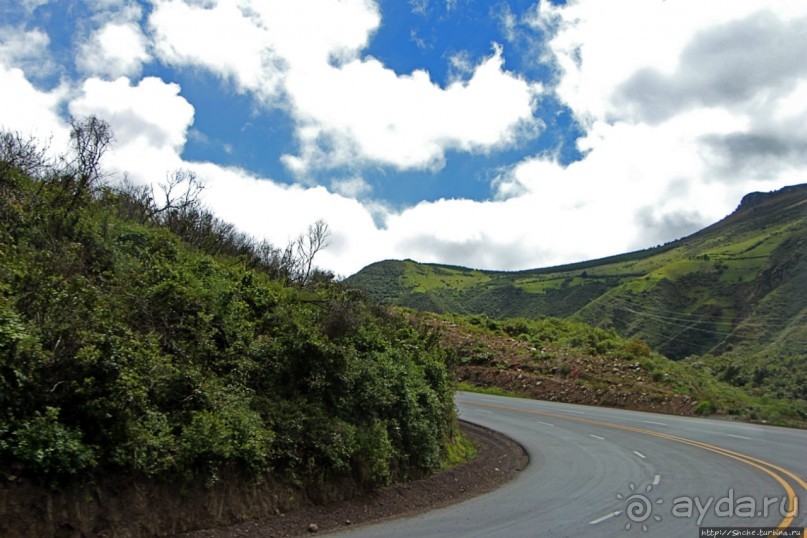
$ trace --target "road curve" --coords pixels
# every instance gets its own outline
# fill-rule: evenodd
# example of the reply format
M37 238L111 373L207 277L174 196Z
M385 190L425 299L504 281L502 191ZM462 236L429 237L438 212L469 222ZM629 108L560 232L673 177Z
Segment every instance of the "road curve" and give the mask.
M462 419L502 432L521 443L530 455L531 463L514 481L491 493L449 507L410 518L362 527L339 535L354 537L435 537L630 536L697 537L699 527L772 527L803 528L807 522L807 431L707 419L700 419L542 401L508 398L460 392L455 399Z

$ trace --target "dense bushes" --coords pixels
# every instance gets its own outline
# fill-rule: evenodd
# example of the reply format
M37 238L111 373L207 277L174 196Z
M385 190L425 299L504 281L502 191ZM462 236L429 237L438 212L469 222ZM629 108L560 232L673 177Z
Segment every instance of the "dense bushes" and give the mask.
M34 180L6 162L0 169L0 457L0 467L8 473L27 474L52 485L89 479L103 472L121 472L169 478L203 473L212 482L225 465L273 473L298 482L322 481L336 475L350 475L366 486L436 470L455 428L451 381L435 339L389 313L378 309L292 258L294 254L250 241L194 204L154 212L153 198L135 189L115 190L45 175ZM65 195L83 188L82 196Z

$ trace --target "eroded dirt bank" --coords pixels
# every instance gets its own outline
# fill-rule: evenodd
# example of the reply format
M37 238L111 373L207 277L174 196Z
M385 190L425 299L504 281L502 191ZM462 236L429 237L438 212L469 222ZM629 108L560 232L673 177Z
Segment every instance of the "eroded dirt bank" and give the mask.
M201 482L178 490L176 484L163 484L143 480L109 479L95 485L54 493L50 493L12 475L0 476L0 537L118 538L183 535L187 538L212 538L288 536L307 535L312 523L320 533L391 517L412 514L457 502L493 489L515 476L528 462L528 456L518 444L499 434L478 426L462 423L463 430L479 446L476 460L418 481L387 487L368 494L360 492L348 481L332 484L315 498L303 488L293 488L267 479L257 485L250 477L224 473L221 481L208 489ZM323 505L323 496L330 502Z
M310 535L309 526L313 523L319 533L344 529L348 527L407 515L411 515L456 503L492 490L510 480L529 463L529 459L522 447L507 437L480 426L462 422L462 428L479 449L475 460L419 481L387 487L365 496L324 506L309 506L285 515L223 528L205 530L184 534L182 538L245 538L284 537Z

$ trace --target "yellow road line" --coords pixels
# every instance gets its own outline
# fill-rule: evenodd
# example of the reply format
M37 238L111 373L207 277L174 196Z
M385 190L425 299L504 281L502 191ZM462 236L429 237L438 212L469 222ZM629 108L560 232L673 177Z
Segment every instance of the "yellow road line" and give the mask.
M551 417L644 434L700 448L744 463L759 469L775 479L784 489L788 498L788 515L779 523L778 528L783 529L789 527L795 516L798 501L795 492L789 483L774 471L779 471L797 482L803 489L807 491L807 483L795 474L783 468L760 459L713 445L660 432L608 422L543 411L518 408L499 404L475 402L459 399L458 402L479 406Z

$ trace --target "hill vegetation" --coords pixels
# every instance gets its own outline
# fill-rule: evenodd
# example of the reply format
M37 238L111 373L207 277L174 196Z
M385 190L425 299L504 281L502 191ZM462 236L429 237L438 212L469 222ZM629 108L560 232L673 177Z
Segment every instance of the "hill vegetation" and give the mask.
M564 266L514 272L487 271L406 261L384 261L368 266L348 279L348 283L387 303L438 313L487 316L494 319L556 317L613 330L624 337L644 341L654 350L674 360L685 360L726 382L755 394L802 400L807 396L807 185L798 185L770 193L748 194L734 213L721 221L689 237L651 249Z
M683 415L717 416L801 427L807 425L807 402L764 394L756 394L715 377L705 365L671 360L652 350L643 341L623 338L613 329L600 329L584 323L553 318L497 320L479 315L430 314L421 312L409 314L438 329L442 344L456 354L457 374L461 389L589 405L595 405Z
M160 193L130 185L115 189L103 183L99 163L111 135L104 124L92 118L74 122L72 155L50 162L35 142L6 132L0 141L0 473L11 480L23 477L54 488L92 481L103 475L142 476L180 484L198 475L213 485L225 469L242 469L257 477L268 474L289 484L310 486L314 494L340 477L363 489L433 472L465 445L459 442L453 399L454 382L446 366L447 358L433 334L335 284L327 274L312 268L312 257L327 238L327 228L316 224L296 243L283 250L251 240L201 207L195 194L202 186L191 173L176 172Z

